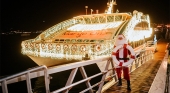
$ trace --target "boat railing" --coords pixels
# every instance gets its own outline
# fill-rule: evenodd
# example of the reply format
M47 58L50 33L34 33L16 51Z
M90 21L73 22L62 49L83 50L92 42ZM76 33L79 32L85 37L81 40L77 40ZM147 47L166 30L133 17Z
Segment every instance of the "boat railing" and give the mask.
M35 42L37 40L41 40L42 39L41 36L43 33L44 37L43 38L45 37L46 38L51 36L55 34L53 33L60 33L61 30L62 32L62 30L67 28L77 23L79 21L74 21L76 20L72 18L72 19L67 20L57 24L51 27L46 30L38 36L35 38Z
M128 38L132 37L131 36L131 34L130 35L127 33L130 33L133 31L135 26L142 21L144 21L148 23L148 27L150 28L150 23L149 16L148 15L144 15L140 13L141 12L136 12L138 13L133 14L132 18L130 19L123 33L126 35L128 35ZM144 18L142 20L141 17L142 17ZM142 16L146 16L144 17ZM146 39L146 36L145 37Z
M82 24L95 24L98 23L96 24L105 23L113 22L122 21L126 21L127 20L132 16L126 13L113 13L111 14L99 14L87 15L83 15L75 17L73 18Z
M151 41L147 41L147 45L145 46L149 47L154 46L156 47L157 46L157 42L150 40Z
M4 78L0 79L0 84L2 87L2 92L4 93L8 93L8 89L7 84L11 83L18 82L21 80L19 79L15 79L17 76L17 78L21 78L22 81L22 79L26 80L27 89L27 93L32 93L31 79L32 77L31 76L32 72L38 71L43 69L44 74L44 78L46 86L46 93L50 92L49 91L49 82L48 77L49 79L48 75L49 76L47 71L47 67L45 66L38 66L40 67L35 67L31 69L18 73Z
M157 47L157 42L151 40L146 42L146 47L147 47L154 48L151 50L156 51Z
M93 88L97 87L97 93L101 93L113 85L118 81L115 71L114 65L111 57L105 57L103 58L102 58L91 60L77 62L68 64L51 67L50 66L47 70L46 66L42 66L31 69L28 70L17 74L0 79L0 82L2 87L3 93L8 93L7 83L8 84L25 80L27 81L27 85L28 93L32 93L30 79L35 78L37 78L45 75L45 85L46 93L57 93L61 92L68 93L70 90L71 89L78 85L82 83L85 83L87 87L87 88L81 91L80 93L83 93L89 91L90 93L94 93L94 92ZM49 81L50 83L50 75L56 73L66 71L68 70L71 70L70 74L64 87L58 89L51 92L50 92L49 86L50 87ZM147 61L153 59L153 51L144 51L140 56L136 58L134 62L130 65L129 66L130 72L134 71L135 69L139 67ZM97 65L104 64L106 65L103 65L103 69L99 69L101 70L90 76L87 75L86 68L84 67L95 64L99 64ZM75 79L78 69L79 69L83 78L84 79L74 82L72 81ZM100 76L101 79L96 83L92 85L91 82L91 80ZM39 70L42 69L44 70Z

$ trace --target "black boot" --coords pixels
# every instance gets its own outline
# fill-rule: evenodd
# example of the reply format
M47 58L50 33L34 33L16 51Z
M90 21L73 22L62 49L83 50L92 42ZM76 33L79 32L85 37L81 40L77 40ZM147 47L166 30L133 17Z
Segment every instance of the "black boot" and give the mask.
M122 86L122 79L121 78L117 79L119 80L117 86Z
M131 90L130 84L130 80L127 80L127 90Z

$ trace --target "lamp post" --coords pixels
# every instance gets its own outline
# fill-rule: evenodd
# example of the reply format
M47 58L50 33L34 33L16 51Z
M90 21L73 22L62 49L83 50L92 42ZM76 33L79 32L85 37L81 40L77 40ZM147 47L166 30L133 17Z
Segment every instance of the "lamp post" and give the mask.
M86 16L87 14L87 12L88 6L85 6L86 12Z

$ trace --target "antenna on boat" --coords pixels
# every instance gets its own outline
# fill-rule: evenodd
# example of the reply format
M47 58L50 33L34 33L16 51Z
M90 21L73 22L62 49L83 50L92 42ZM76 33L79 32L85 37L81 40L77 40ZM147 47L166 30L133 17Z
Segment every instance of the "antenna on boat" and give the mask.
M116 0L109 0L107 4L108 8L107 12L106 13L108 14L113 13L113 6L116 5L117 5L116 2Z
M93 9L91 9L91 14L92 16Z
M116 0L112 3L115 5L117 5Z

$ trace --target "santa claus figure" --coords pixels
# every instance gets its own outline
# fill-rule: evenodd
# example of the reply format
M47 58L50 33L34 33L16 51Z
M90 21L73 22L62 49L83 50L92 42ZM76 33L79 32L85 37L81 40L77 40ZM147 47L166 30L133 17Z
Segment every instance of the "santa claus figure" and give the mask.
M130 50L126 47L129 46L127 41L124 35L118 35L117 40L116 38L114 49L116 49L113 53L112 51L112 56L116 57L115 58L115 61L113 58L113 62L116 64L114 64L116 71L119 82L118 81L118 86L121 86L122 84L122 76L121 78L122 74L122 70L123 72L124 79L128 80L127 81L127 90L131 90L130 84L130 80L129 71L128 65L124 65L128 63L125 62L129 62L129 59L132 58L134 59L134 56L131 55L131 51L128 51Z

